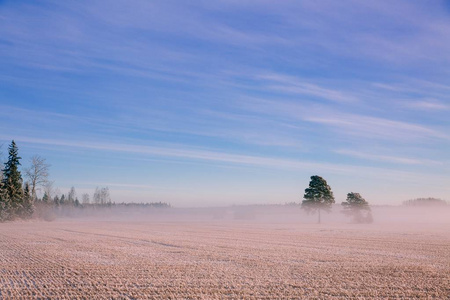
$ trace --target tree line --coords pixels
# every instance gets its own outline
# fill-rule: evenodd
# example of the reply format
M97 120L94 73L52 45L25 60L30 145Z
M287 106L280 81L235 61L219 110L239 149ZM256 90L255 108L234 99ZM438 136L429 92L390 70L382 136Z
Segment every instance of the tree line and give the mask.
M429 197L427 198L418 198L405 201L401 204L404 206L413 206L411 207L418 206L424 206L437 207L446 206L450 204L445 200L436 198Z
M22 177L22 173L19 168L21 165L19 153L17 145L13 139L8 149L8 158L0 175L0 222L17 219L17 218L26 219L36 216L46 218L45 215L49 210L61 210L75 208L124 206L143 207L170 207L170 205L162 202L152 203L126 203L116 204L111 201L110 193L108 187L96 188L91 199L88 193L81 194L81 201L78 197L74 187L72 187L67 194L61 194L53 187L53 183L49 179L49 170L50 166L45 159L39 156L33 156L30 160L30 166L24 169L25 183ZM43 189L43 195L41 199L37 195L37 190Z
M77 198L75 189L73 186L67 194L62 194L56 193L53 187L53 183L49 179L49 170L50 166L45 159L39 156L33 156L30 160L30 166L24 170L26 181L23 181L22 174L19 168L21 164L17 145L13 139L8 149L8 158L1 173L0 188L0 221L13 220L17 218L27 219L32 217L36 211L51 207L81 207L90 203L88 194L82 194L82 202ZM93 204L102 205L111 205L111 200L109 194L109 190L107 187L94 190ZM42 198L37 198L37 189L43 188L44 192Z

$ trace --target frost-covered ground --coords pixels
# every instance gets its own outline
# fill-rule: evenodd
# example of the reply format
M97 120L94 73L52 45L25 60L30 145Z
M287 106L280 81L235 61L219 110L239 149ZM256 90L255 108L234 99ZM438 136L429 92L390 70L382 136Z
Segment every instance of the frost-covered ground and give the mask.
M260 298L272 299L315 298L436 298L445 299L450 297L450 224L425 223L412 225L390 224L353 225L342 222L321 224L281 221L264 222L252 220L165 220L161 218L153 221L94 220L88 219L47 222L21 222L0 224L0 299L17 298L141 298L167 299Z

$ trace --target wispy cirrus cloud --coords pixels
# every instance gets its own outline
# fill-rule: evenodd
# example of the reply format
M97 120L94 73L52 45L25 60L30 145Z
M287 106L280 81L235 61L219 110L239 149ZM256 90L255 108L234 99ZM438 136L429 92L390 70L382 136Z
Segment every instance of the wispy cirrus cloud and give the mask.
M414 165L438 165L443 163L439 161L435 161L427 159L421 159L404 157L387 155L369 153L365 152L346 149L340 149L333 151L337 153L345 155L358 158L376 161L393 163L397 164Z
M397 140L416 140L419 138L430 138L435 139L450 140L450 136L447 134L438 130L425 126L412 123L393 120L363 115L349 114L331 115L313 117L305 117L306 121L322 124L328 126L332 126L334 129L342 134L354 135L371 139L378 138L378 139Z
M80 181L78 182L71 182L72 185L88 187L103 187L116 188L120 188L125 190L130 189L128 190L133 190L137 189L142 190L152 190L169 189L166 187L158 186L147 184L131 184L120 182L97 182L93 183L93 182Z
M408 104L409 107L415 109L422 110L441 111L445 111L450 110L450 105L443 103L440 101L433 99L426 99L418 101L413 101Z
M277 114L293 120L320 124L327 127L332 131L337 132L342 135L352 135L367 139L406 140L415 140L419 138L429 138L441 140L450 140L450 136L446 133L434 128L430 126L380 117L376 117L364 114L360 114L343 112L339 109L321 105L314 105L281 100L277 101L253 98L249 100L249 104L243 104L244 109L255 110L259 112L270 112L270 114Z
M268 82L269 84L267 87L274 90L291 94L295 94L311 96L338 102L356 102L358 98L348 93L333 89L323 87L316 84L310 83L306 81L303 81L295 77L279 74L271 73L273 74L267 74L259 75L258 78Z
M174 145L170 147L165 147L149 146L133 144L121 144L97 142L48 139L19 136L14 139L19 142L33 144L49 145L53 146L86 149L110 152L132 153L158 157L204 161L221 164L231 164L244 167L247 166L254 166L268 168L283 169L300 170L312 172L325 172L335 174L364 175L373 178L385 178L387 172L399 181L419 181L423 180L423 173L418 173L386 168L368 167L356 165L319 162L306 161L295 159L249 155L236 154L218 151L188 148L184 145ZM445 176L443 177L433 174L429 174L429 179L435 178L437 182L445 180ZM9 137L0 136L0 139L6 139Z

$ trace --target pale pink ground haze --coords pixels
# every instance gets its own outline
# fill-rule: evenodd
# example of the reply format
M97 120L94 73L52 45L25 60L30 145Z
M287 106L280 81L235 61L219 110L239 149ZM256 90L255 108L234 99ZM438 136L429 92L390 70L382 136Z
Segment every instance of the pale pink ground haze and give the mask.
M0 298L52 298L185 299L276 299L313 298L317 299L378 298L435 298L444 299L450 297L450 224L445 222L388 222L368 224L355 224L335 220L325 214L323 224L314 224L314 216L304 221L297 211L276 216L259 212L237 214L226 210L220 213L202 211L163 215L138 215L130 219L116 217L96 219L92 217L59 219L52 222L36 221L0 223Z

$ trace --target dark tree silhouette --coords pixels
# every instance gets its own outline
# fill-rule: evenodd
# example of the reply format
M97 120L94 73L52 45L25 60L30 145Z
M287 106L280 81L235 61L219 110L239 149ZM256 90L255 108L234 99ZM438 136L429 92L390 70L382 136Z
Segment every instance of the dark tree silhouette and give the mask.
M436 198L428 197L430 198L420 198L404 201L403 204L405 206L445 206L449 204L444 200Z
M7 220L11 218L11 205L9 197L7 191L4 187L4 186L3 182L0 182L0 222L6 221Z
M30 190L30 186L28 182L26 182L25 185L24 189L23 202L23 209L21 213L21 216L24 218L31 218L34 212L34 199L32 195Z
M22 210L23 195L22 182L22 177L20 172L18 168L21 165L20 162L21 157L19 157L18 152L18 148L16 144L13 140L9 148L9 155L8 160L5 164L3 171L3 181L2 179L3 187L9 199L10 205L11 214L14 215Z
M304 199L302 202L302 209L304 209L309 213L318 213L318 223L322 222L321 221L321 210L329 212L333 203L335 202L332 190L331 192L331 187L327 184L326 180L319 176L315 175L316 176L311 176L311 180L309 184L309 187L305 189Z

